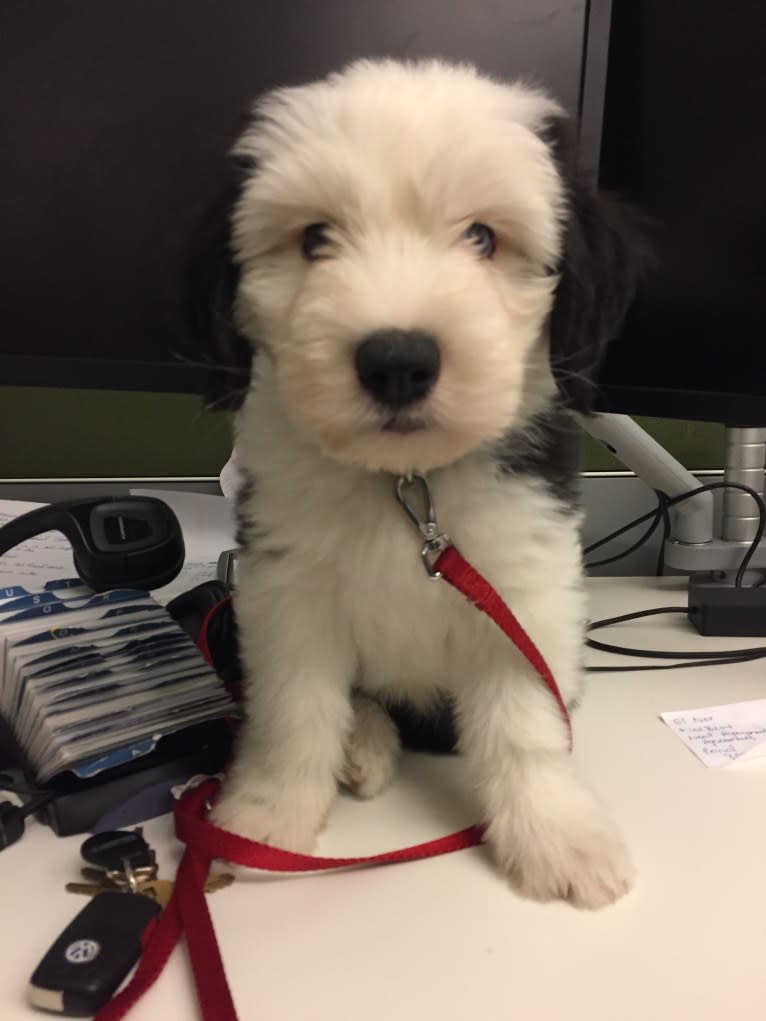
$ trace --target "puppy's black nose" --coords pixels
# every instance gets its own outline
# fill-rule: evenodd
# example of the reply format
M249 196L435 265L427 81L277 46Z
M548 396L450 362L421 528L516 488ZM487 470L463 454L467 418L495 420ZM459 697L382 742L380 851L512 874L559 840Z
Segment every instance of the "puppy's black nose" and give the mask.
M436 341L427 333L417 330L390 329L376 331L364 339L356 349L355 358L356 371L361 385L380 402L395 407L402 407L425 397L438 378L440 370L440 352Z

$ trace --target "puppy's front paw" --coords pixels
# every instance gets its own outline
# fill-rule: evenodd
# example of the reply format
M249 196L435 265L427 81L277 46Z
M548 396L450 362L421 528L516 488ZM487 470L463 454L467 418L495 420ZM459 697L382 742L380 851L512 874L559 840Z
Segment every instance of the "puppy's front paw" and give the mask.
M345 761L338 779L360 798L372 798L386 788L394 776L400 751L400 740L395 724L386 710L378 703L366 697L356 697L354 701L355 717L353 726L345 747Z
M314 816L299 810L297 806L277 806L266 799L240 794L229 794L225 793L211 811L210 820L216 826L249 839L294 852L308 854L314 849L321 822L317 823Z
M613 903L629 891L633 882L635 871L626 848L615 828L595 803L579 815L567 814L558 818L497 819L489 826L487 836L496 858L517 891L524 896L538 900L564 899L581 908L598 909Z

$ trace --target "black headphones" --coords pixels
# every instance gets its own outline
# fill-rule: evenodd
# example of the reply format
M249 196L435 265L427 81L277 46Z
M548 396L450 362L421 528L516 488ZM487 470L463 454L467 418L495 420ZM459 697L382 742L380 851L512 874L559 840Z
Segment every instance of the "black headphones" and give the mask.
M183 567L185 552L180 523L173 512L162 500L146 497L116 497L71 500L39 508L17 518L0 528L0 556L27 539L50 530L61 531L72 545L75 568L83 582L96 592L121 587L149 590L161 587L174 579Z

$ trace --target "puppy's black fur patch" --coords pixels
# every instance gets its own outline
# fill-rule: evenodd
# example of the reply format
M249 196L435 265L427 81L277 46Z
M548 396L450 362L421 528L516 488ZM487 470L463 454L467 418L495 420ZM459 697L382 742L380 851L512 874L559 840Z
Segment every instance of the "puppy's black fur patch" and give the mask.
M437 704L428 711L419 710L406 700L395 702L383 702L384 706L395 723L403 746L411 750L448 754L456 751L458 738L453 701L444 694Z
M585 413L591 411L595 402L597 372L609 342L617 336L634 297L639 276L647 261L644 233L637 214L614 198L597 192L576 165L576 146L572 123L564 119L550 120L540 134L551 150L565 186L568 204L561 261L555 269L560 275L549 323L551 369L566 407Z
M569 506L576 505L579 500L579 492L577 483L579 471L579 452L578 429L571 413L560 406L556 405L535 415L526 429L519 432L511 431L495 450L499 467L503 473L513 476L528 476L541 479L546 483L551 493Z
M250 548L257 534L257 525L249 516L246 509L250 499L255 491L255 481L250 473L244 472L240 469L243 476L243 482L236 495L235 508L235 516L236 526L235 541L241 550L246 551Z

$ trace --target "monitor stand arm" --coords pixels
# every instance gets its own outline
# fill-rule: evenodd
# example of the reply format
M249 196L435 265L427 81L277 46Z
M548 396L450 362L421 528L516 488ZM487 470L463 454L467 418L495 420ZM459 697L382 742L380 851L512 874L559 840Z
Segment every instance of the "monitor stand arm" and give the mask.
M758 523L757 510L751 497L744 493L730 492L725 495L723 535L717 538L714 529L714 494L706 491L678 505L671 511L671 531L665 545L665 565L667 570L691 573L696 571L729 570L736 568L754 536ZM673 497L698 487L701 483L627 415L600 414L581 419L582 426L650 487ZM724 481L746 484L762 494L764 490L764 464L766 460L766 429L728 427L727 432L727 454ZM751 561L752 568L766 566L766 542L763 542Z
M724 481L746 485L764 497L764 466L766 462L766 428L726 427L726 455ZM755 537L759 522L758 508L749 494L732 490L724 492L724 513L722 533L724 540L735 543L751 543Z
M651 488L673 497L699 487L700 482L629 416L617 414L599 414L581 419L583 428L606 447L629 469ZM675 541L691 545L707 544L714 540L714 500L712 492L704 492L680 504L671 511L671 534Z

